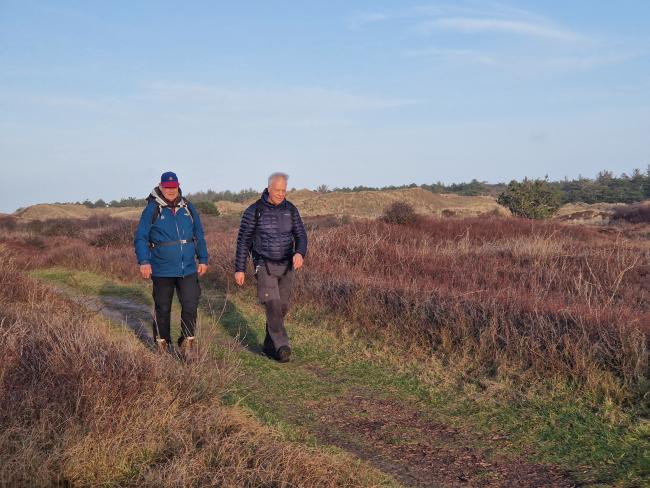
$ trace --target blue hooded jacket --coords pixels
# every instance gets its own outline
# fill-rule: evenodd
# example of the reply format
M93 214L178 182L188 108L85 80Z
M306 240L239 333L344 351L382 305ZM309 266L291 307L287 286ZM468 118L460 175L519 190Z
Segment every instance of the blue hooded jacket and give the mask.
M279 205L274 205L269 202L269 194L266 188L261 196L261 214L256 229L255 220L257 202L249 206L245 211L241 220L237 241L237 247L235 261L235 272L244 272L248 256L251 251L255 266L266 260L278 262L290 261L296 252L305 257L307 252L307 234L298 210L291 202L284 200Z
M159 277L184 277L197 272L196 259L202 264L208 264L208 252L203 229L198 211L191 203L181 196L174 212L156 187L151 193L148 204L142 214L135 233L134 244L138 264L152 264L152 276ZM160 214L152 224L153 218L160 209Z

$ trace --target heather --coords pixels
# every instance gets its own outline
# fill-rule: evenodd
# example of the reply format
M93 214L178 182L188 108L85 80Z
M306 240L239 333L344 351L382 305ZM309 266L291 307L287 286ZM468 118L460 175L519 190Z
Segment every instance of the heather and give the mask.
M619 237L599 234L598 230L517 219L476 218L421 221L415 226L400 226L368 221L323 231L313 238L308 272L304 273L299 288L304 296L348 317L370 333L395 337L400 341L423 348L451 365L475 374L496 375L514 372L528 376L559 376L589 391L621 399L643 396L647 390L648 366L648 333L650 329L650 264L648 247Z
M238 374L237 362L229 349L222 349L218 359L211 348L214 323L209 321L202 326L202 345L194 361L187 364L171 357L161 357L149 350L129 332L110 327L93 312L24 275L24 262L6 257L17 252L15 241L12 247L0 247L5 257L1 260L0 285L4 290L0 301L0 486L220 486L234 487L281 486L374 486L380 479L353 460L286 441L276 432L262 425L243 410L222 403ZM61 250L80 250L79 243L59 241ZM22 247L20 257L24 259L30 247ZM96 247L90 247L87 254L100 253ZM83 259L76 262L83 268Z

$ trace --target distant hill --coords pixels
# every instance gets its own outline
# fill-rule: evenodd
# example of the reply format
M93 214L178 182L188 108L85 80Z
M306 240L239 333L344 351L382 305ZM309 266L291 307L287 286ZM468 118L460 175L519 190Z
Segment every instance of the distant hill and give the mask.
M502 215L510 215L505 208L497 204L495 198L488 196L462 196L451 194L435 194L420 188L376 191L335 192L321 193L308 190L300 190L288 193L287 199L297 205L303 216L321 216L326 215L347 216L359 218L375 218L383 214L385 208L394 202L401 201L410 203L418 214L436 216L472 216L490 213ZM142 207L115 207L91 208L77 204L39 204L17 211L14 215L25 219L78 218L88 218L92 216L108 216L129 219L138 219L142 211ZM216 205L222 215L239 215L257 198L252 198L243 203L224 201L217 201Z
M489 196L464 196L453 194L435 194L420 188L392 190L344 192L340 191L324 193L307 190L292 191L287 194L287 199L297 205L302 215L308 217L331 215L359 218L375 218L382 215L387 206L394 202L400 201L410 203L417 213L424 215L450 217L463 217L490 214L507 216L511 213L496 202L496 198ZM54 218L88 218L92 216L107 216L135 220L139 218L143 207L131 207L91 208L77 204L38 204L18 211L12 215L28 220L37 219L44 220ZM559 220L578 223L600 224L609 222L616 208L625 204L614 204L600 203L595 204L573 203L563 206L554 218ZM238 216L257 199L253 198L243 203L227 201L214 202L223 216Z
M450 194L435 194L420 188L405 189L385 191L337 192L323 194L307 191L297 192L287 197L300 208L302 213L308 216L313 215L346 215L354 217L366 217L373 218L381 216L389 205L398 201L410 203L417 213L435 216L471 216L489 213L508 215L508 211L497 203L493 197L485 196L462 196Z
M89 208L84 205L78 204L38 204L18 210L14 214L15 216L31 220L44 220L58 218L78 218L85 219L94 216L108 216L117 218L132 219L138 219L142 211L141 207L96 208Z
M640 206L646 208L650 207L650 199L639 203L630 205L623 203L596 203L592 204L580 203L570 203L562 206L558 212L554 217L554 219L571 223L592 224L596 225L609 223L612 219L617 210L624 210L631 207Z
M375 218L382 215L387 206L398 201L406 202L412 205L417 213L434 216L472 216L490 213L502 215L509 215L508 211L497 203L493 197L487 196L462 196L450 194L435 194L420 188L410 188L395 190L340 192L320 193L308 190L300 190L287 193L287 199L297 205L302 216L319 216L326 215L347 216L361 218ZM216 202L220 212L225 215L241 213L249 205L256 200L252 199L244 203Z

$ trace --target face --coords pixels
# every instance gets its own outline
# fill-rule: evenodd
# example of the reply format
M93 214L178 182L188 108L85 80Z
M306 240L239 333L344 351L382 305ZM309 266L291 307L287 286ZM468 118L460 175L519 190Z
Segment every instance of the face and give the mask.
M163 195L167 200L172 201L176 199L178 197L179 193L179 189L178 187L174 188L170 188L160 187L160 189Z
M278 205L285 199L286 195L286 191L287 183L286 179L282 178L274 178L268 188L269 194L269 202L274 205Z

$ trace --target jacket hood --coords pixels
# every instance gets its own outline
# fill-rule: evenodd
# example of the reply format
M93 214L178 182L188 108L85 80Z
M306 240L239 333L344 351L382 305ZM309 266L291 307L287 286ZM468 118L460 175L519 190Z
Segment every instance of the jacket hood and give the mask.
M173 202L168 201L163 195L158 186L156 186L151 192L147 199L148 202L152 201L152 200L156 202L156 204L162 207L171 206L179 206L184 204L185 200L179 187L179 195L175 201Z

